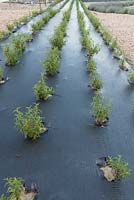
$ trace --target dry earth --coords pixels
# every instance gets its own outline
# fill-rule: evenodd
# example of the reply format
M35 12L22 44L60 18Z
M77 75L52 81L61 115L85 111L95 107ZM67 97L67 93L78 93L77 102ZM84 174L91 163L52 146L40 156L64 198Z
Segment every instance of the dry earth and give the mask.
M11 3L13 4L5 3L0 3L0 30L3 31L1 30L6 30L6 25L12 23L16 20L24 16L29 15L29 13L30 13L34 10L35 10L39 9L39 5L29 5L23 4ZM42 5L42 8L45 8L45 5Z
M134 15L119 14L103 13L93 12L95 16L96 16L100 19L102 23L110 32L114 38L117 38L118 43L124 52L125 56L127 57L130 62L134 64Z

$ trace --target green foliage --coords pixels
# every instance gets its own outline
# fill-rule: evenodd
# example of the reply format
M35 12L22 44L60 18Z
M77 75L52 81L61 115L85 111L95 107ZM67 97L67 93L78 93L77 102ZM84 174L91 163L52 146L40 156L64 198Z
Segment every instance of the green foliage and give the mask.
M110 111L111 111L111 102L110 100L106 106L104 104L104 97L98 92L95 93L97 94L93 97L93 101L91 107L92 105L92 114L95 119L96 123L96 124L101 125L102 125L108 120Z
M59 61L60 57L60 53L58 49L59 48L54 48L52 49L51 47L47 53L47 57L43 65L46 70L46 73L51 76L54 76L57 72L58 71L60 62Z
M96 72L92 73L91 72L90 78L90 82L92 89L96 90L96 91L101 89L103 87L103 83L101 78L99 74Z
M8 24L7 27L8 31L12 32L14 28L14 25L12 24Z
M46 85L45 79L43 75L44 74L42 74L40 79L37 84L35 84L34 88L34 92L37 99L37 100L41 101L46 100L50 97L49 96L53 94L53 88L51 88Z
M4 46L3 51L4 57L5 55L6 62L8 66L12 66L15 65L16 61L17 63L18 57L18 53L14 50L16 49L10 48L10 46L8 44Z
M96 64L93 58L92 58L90 59L89 59L87 64L87 68L90 73L94 73L96 70Z
M0 41L1 41L5 38L7 38L5 37L9 35L9 31L0 31Z
M40 14L40 11L36 10L35 10L33 11L32 12L32 17L35 17Z
M121 180L122 179L126 180L130 175L130 170L128 166L128 163L127 162L123 160L121 156L116 156L118 157L108 157L108 166L109 166L113 169L115 170L117 178L117 180Z
M58 31L57 29L56 32L52 38L51 38L50 42L53 48L54 48L58 47L56 48L61 49L65 42L64 41L64 32L60 29L58 27Z
M15 178L7 178L5 179L7 187L7 192L8 192L10 196L9 197L10 200L19 200L20 198L20 194L22 190L23 184L22 185L22 180L19 178L13 177Z
M44 22L45 21L41 20L39 21L34 24L32 24L32 31L34 34L38 32L40 30L42 30L40 29L44 26Z
M28 39L30 36L30 34L28 38L28 33L27 35L25 34L19 34L17 35L13 37L12 36L11 42L11 46L10 44L6 44L3 49L3 53L5 57L7 65L10 66L11 66L15 65L18 60L19 60L22 55L23 52L25 48L26 43L28 40Z
M0 67L0 81L4 80L3 79L3 70L1 66Z
M18 107L15 111L15 124L18 130L27 137L34 140L38 138L44 131L44 126L42 122L42 119L40 115L41 113L38 107L38 104L33 105L35 106L30 106L25 109L27 109L25 113L21 112Z
M91 58L95 55L93 54L97 54L100 50L100 48L99 44L97 44L95 45L93 41L91 41L88 43L87 50L87 55Z
M7 200L8 198L3 195L1 195L0 198L0 200Z
M122 70L126 70L126 68L125 59L123 58L121 58L119 65L119 66Z
M128 76L128 82L132 85L134 85L134 70L132 68L130 71L129 69Z

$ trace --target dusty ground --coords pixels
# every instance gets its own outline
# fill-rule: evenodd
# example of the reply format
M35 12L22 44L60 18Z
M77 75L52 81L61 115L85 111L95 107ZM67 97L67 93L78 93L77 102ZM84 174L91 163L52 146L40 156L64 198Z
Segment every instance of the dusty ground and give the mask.
M25 5L21 4L13 3L11 5L8 3L0 3L0 30L6 30L6 25L11 23L20 18L26 15L29 15L33 10L37 10L39 7L39 5ZM42 7L43 8L45 8L44 4Z
M134 15L119 14L103 13L93 12L102 22L103 25L110 31L113 36L113 37L117 38L117 40L120 46L124 51L125 55L129 60L131 62L134 64Z

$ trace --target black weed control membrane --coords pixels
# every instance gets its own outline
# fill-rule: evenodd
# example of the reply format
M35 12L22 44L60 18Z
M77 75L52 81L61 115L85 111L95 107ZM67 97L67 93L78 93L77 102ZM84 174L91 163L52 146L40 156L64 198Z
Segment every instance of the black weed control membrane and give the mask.
M99 157L111 155L122 155L129 163L131 169L134 168L134 136L133 138L134 130L134 96L133 89L128 85L126 73L119 70L119 64L105 45L99 34L98 35L85 15L87 27L90 27L90 33L93 40L97 43L101 43L101 50L99 54L94 57L97 63L97 69L104 81L103 93L106 99L112 98L112 111L109 122L107 127L103 128L95 127L92 119L90 107L94 93L88 87L88 75L86 69L86 60L85 53L81 50L79 26L77 20L76 4L74 3L70 20L67 29L66 43L62 49L61 56L61 60L60 73L54 77L47 80L48 84L55 89L56 95L46 102L40 104L40 108L45 121L49 129L48 133L43 135L35 142L27 140L19 133L14 126L14 115L13 111L19 106L23 109L36 101L33 92L33 87L39 78L45 54L49 46L49 38L53 35L55 26L61 22L63 11L67 10L70 4L69 1L65 6L44 28L35 38L33 42L29 44L20 62L13 68L8 68L7 74L10 79L6 84L0 87L0 128L1 132L0 137L0 194L5 192L4 184L2 180L6 177L21 177L28 183L36 183L39 189L39 195L38 199L55 200L132 200L134 192L133 186L134 182L133 170L130 179L125 182L117 182L109 183L99 175L96 166L96 161Z

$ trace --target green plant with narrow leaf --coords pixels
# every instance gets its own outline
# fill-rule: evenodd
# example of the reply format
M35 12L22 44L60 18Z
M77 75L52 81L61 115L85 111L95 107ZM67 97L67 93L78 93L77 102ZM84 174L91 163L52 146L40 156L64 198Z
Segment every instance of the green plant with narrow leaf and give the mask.
M57 72L58 71L60 62L59 61L60 57L60 53L58 49L59 48L54 48L52 49L51 47L47 53L47 57L43 65L45 69L47 74L51 76L54 76Z
M45 78L43 74L42 74L40 79L37 84L35 84L34 88L34 92L37 99L38 100L40 101L47 100L49 97L50 96L52 95L54 91L53 92L53 88L48 87L45 81Z
M64 39L64 32L60 29L59 28L54 32L56 32L53 36L50 41L52 47L54 48L58 47L56 48L61 49L65 42Z
M125 59L123 58L121 58L119 65L120 69L125 70L126 70L126 66Z
M18 57L19 57L18 52L16 52L14 48L9 48L11 47L7 44L8 45L5 45L3 49L3 53L5 57L6 61L6 63L8 66L12 66L15 65L16 61L17 63Z
M96 64L93 58L92 58L88 60L87 67L88 72L92 74L93 73L95 73L96 69Z
M96 90L100 90L103 86L103 82L100 76L97 72L93 72L95 73L91 73L90 78L90 84L92 89L98 91Z
M130 85L134 85L134 69L130 69L132 70L129 70L128 75L128 81Z
M22 189L23 186L22 179L14 177L15 178L7 178L5 179L7 188L7 192L9 193L9 199L12 200L20 200L20 196Z
M126 180L130 175L130 171L128 163L122 159L122 158L120 155L116 157L108 157L108 161L107 162L108 166L110 166L114 171L115 169L116 176L118 181L119 180L123 179Z
M12 24L8 24L7 27L8 31L12 32L14 28L14 25Z
M24 136L29 138L33 140L37 139L44 131L45 133L45 128L42 121L41 114L41 113L38 107L38 104L35 104L35 105L27 107L25 113L21 112L19 108L18 107L15 111L15 124L17 128Z
M106 104L108 105L104 105L104 97L98 92L96 92L95 96L93 98L92 105L91 103L92 110L92 114L95 119L96 124L101 126L107 122L109 118L109 116L111 109L111 100L108 100L110 101Z

